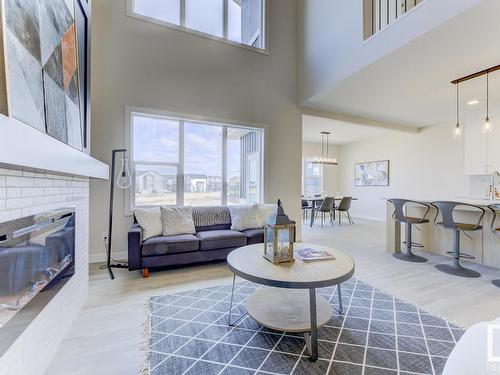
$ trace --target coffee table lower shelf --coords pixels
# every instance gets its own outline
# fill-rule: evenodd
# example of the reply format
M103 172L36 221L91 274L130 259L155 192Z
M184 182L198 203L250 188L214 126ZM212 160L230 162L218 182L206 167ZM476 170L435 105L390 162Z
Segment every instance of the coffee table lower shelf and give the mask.
M329 321L333 313L333 308L324 297L317 295L314 289L310 290L298 289L285 289L279 288L265 287L258 290L248 297L246 304L246 309L249 315L260 324L266 327L274 330L295 333L303 333L310 356L313 361L317 359L318 354L317 341L317 329Z
M249 315L259 323L264 326L273 330L291 332L295 333L310 332L311 328L310 299L309 290L297 289L288 289L265 287L258 290L248 297L246 304L246 308ZM316 301L317 328L327 323L331 318L334 310L325 298L318 295Z

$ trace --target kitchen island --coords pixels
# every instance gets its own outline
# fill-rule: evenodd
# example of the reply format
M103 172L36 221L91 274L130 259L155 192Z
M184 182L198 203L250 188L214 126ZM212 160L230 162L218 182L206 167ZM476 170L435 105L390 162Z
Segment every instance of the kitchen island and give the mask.
M461 233L461 252L475 257L469 261L494 267L500 269L500 236L495 234L492 229L491 224L494 216L488 206L492 204L500 204L500 200L474 199L470 198L426 199L404 198L425 203L429 203L439 200L446 200L479 206L486 210L483 222L483 229L465 234ZM413 242L419 243L424 246L420 250L436 254L447 255L447 252L452 250L452 231L434 223L437 211L432 206L427 218L431 223L419 224L413 230ZM394 207L386 198L386 251L391 252L401 252L402 244L404 240L404 224L395 221L393 217ZM454 212L454 221L466 223L476 223L480 216L481 212L467 206L458 206ZM421 217L425 214L425 207L408 204L406 214L410 216ZM496 226L500 228L500 217L496 221Z

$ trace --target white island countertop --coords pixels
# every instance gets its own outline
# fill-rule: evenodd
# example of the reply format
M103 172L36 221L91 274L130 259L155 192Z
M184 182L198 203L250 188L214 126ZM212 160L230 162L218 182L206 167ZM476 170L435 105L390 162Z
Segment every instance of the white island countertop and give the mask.
M423 198L408 197L404 197L398 196L399 197L385 198L381 198L385 200L394 199L406 199L426 203L431 203L437 201L448 201L459 202L465 204L473 205L482 207L486 209L489 205L496 204L500 204L500 199L492 200L483 198L463 197L458 196L452 197L443 198L443 197L433 199L429 199L429 197ZM458 206L457 209L461 209Z

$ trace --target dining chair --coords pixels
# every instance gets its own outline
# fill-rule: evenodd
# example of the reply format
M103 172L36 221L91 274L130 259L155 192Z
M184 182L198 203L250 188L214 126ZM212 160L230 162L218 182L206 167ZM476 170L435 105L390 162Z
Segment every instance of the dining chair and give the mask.
M351 206L352 201L352 197L343 197L338 206L333 209L338 212L339 225L341 225L341 217L343 212L345 216L346 216L350 224L354 224L354 221L351 216L349 211Z
M312 207L307 200L303 199L301 199L301 203L302 215L303 220L307 220L308 215L308 211L312 209Z
M325 197L322 202L321 205L316 211L321 213L321 226L323 227L324 220L327 213L330 215L330 221L333 226L333 219L332 213L334 209L335 201L336 200L332 197Z

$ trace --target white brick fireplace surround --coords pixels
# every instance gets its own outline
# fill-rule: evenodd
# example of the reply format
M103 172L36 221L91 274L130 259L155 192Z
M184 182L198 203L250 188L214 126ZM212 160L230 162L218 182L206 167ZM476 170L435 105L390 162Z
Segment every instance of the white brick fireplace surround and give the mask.
M75 274L0 359L0 375L42 375L56 352L59 344L66 334L70 326L86 299L88 288L89 189L89 178L53 174L31 170L7 169L0 168L0 222L58 208L72 206L76 207L76 228L75 249L76 267Z

